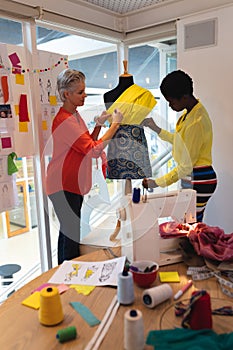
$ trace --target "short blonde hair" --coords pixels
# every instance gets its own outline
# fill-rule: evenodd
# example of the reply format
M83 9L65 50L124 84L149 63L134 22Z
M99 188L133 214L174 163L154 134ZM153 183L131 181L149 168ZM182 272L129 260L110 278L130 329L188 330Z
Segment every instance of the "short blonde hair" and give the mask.
M72 91L74 89L74 85L77 83L86 81L85 80L85 76L84 73L81 72L76 70L70 69L69 68L64 70L58 75L57 80L57 89L61 99L63 102L65 101L64 92L68 90L68 91Z

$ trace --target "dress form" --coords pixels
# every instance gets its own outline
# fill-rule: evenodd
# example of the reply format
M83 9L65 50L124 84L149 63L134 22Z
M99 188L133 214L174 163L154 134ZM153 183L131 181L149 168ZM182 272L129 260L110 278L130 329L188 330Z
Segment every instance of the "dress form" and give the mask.
M125 59L123 62L124 69L124 73L119 76L119 82L117 86L113 89L104 94L103 99L104 97L104 102L107 109L118 99L124 91L134 84L133 75L129 74L127 68L127 62ZM139 126L125 125L121 125L117 133L115 135L116 139L119 134L119 140L124 138L125 139L129 138L127 135L128 129L131 128L140 130L145 139L143 128ZM129 176L125 177L115 177L120 178L124 180L123 186L125 195L132 191L132 184L131 180L135 177ZM119 233L121 228L121 224L120 220L117 220L116 228L109 238L111 241L115 241ZM111 155L109 158L108 156L112 154L111 147L114 151L116 146L118 142L113 145L112 147L111 143L108 147L108 155L107 153L108 163L108 169L111 168ZM122 165L120 159L119 161L119 167L123 166ZM119 149L118 155L123 153ZM113 159L113 162L117 161L117 159ZM110 176L111 179L115 176ZM127 167L127 162L125 162L125 163ZM130 191L129 189L130 186Z
M108 146L107 154L108 166L108 173L107 177L110 179L140 179L152 176L147 143L143 127L136 123L134 124L122 124L116 133ZM127 72L127 61L123 60L124 72L119 78L119 83L115 88L104 94L104 101L107 108L111 108L112 104L124 93L129 93L127 89L134 88L139 88L139 90L143 89L143 94L145 89L142 88L134 84L134 80L132 75ZM129 105L128 114L135 110L133 100ZM135 93L135 100L138 101ZM127 105L127 100L123 102ZM153 99L152 94L151 97Z
M123 61L124 69L124 73L119 76L119 82L117 86L113 89L105 93L103 97L104 97L104 102L107 109L111 106L114 101L116 101L119 96L129 87L134 84L134 82L133 75L129 74L127 70L127 61L125 60Z

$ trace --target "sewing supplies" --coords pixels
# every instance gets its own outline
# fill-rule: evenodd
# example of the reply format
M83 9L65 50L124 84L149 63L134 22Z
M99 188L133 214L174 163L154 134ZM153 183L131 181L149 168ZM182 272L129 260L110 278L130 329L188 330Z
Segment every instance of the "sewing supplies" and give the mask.
M142 293L142 301L145 306L149 308L153 308L156 306L169 299L173 296L173 291L170 285L166 283L165 284L147 289Z
M180 282L180 280L179 273L176 271L161 271L163 272L159 272L160 283L161 282L169 283L174 282Z
M75 339L77 336L77 332L76 327L72 326L66 328L58 330L56 337L59 341L61 343L71 340Z
M108 308L97 330L92 338L88 344L85 348L85 350L97 350L108 331L111 324L115 316L120 305L118 301L117 300L117 295L115 295L112 300L111 303Z
M147 201L147 189L146 189L143 187L142 201L144 203L148 202Z
M139 261L134 261L130 266L130 271L132 272L134 283L136 283L139 287L144 288L149 288L150 286L156 279L159 266L156 262L147 260L137 260Z
M117 293L118 302L121 304L126 305L132 304L134 301L134 294L133 277L132 273L129 271L124 270L123 272L118 274Z
M124 349L127 350L140 350L144 349L144 327L142 313L140 310L133 309L131 310L127 310L124 315Z
M192 285L193 284L192 280L189 280L188 283L183 286L174 296L174 300L176 300L180 298Z
M204 280L212 277L216 277L220 285L220 287L223 293L228 296L228 297L233 298L233 284L231 281L221 277L221 275L224 275L224 271L211 270L209 267L205 265L201 267L191 267L190 265L187 271L187 275L191 275L192 279L196 281L200 280Z
M140 188L134 188L133 190L133 194L132 199L133 203L139 203L140 201Z
M140 272L147 273L151 272L157 268L157 266L158 265L154 264L150 266L145 267L147 268L141 269L133 265L131 265L129 266L130 270L137 272Z
M193 292L188 305L184 305L181 301L175 305L175 312L176 316L183 316L182 327L185 328L190 328L194 330L207 329L212 329L212 317L211 304L210 295L204 290L201 290Z
M56 325L63 321L64 316L63 313L61 301L59 292L57 287L45 287L47 288L43 288L40 292L40 300L39 319L40 323L47 326L51 326Z

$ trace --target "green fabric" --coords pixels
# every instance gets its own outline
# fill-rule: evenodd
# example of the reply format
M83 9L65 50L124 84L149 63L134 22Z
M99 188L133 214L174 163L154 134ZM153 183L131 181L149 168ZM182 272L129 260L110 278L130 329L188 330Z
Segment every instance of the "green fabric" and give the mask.
M150 331L147 337L146 344L149 345L154 346L154 349L159 350L204 350L208 349L215 350L232 350L233 346L233 333L221 334L216 334L214 331L206 329L204 330L194 330L190 329L176 328L178 329L155 331Z
M88 308L80 302L70 302L70 304L83 318L90 326L94 326L99 324L100 322L90 310L89 308Z
M15 152L12 152L12 153L8 155L8 160L7 158L8 164L8 175L12 175L14 173L18 171L18 169L14 162L14 159L17 159L17 156Z

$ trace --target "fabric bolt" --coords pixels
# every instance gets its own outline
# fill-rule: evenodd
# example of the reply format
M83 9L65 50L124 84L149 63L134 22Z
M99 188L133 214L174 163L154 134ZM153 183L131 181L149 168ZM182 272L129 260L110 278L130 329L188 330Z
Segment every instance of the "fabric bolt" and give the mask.
M194 291L192 294L189 305L188 306L184 313L182 323L182 327L186 328L190 328L195 330L204 329L212 329L212 316L210 296L205 290L202 290L198 291Z

